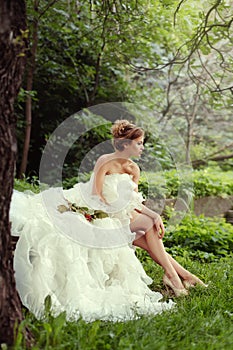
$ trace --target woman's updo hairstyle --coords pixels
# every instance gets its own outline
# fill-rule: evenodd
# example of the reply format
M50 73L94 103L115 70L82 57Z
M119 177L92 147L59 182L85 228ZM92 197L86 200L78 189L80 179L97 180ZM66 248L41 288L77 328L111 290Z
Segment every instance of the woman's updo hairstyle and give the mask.
M124 151L124 145L127 144L131 143L131 141L136 139L144 135L144 131L139 127L138 128L135 124L131 123L127 120L116 120L113 125L111 129L111 130L113 137L113 142L114 148L120 151Z

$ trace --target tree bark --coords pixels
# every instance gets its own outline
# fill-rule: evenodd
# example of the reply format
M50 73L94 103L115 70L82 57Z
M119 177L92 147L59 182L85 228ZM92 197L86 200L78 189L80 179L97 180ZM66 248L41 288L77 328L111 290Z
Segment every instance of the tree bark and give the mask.
M26 97L25 112L25 134L23 150L22 155L22 159L18 176L21 178L25 175L27 167L28 159L28 155L30 146L32 123L32 100L31 93L33 89L34 75L36 67L36 58L38 43L38 31L40 18L44 15L49 8L59 0L52 0L47 4L43 8L39 9L40 4L40 0L34 0L33 5L34 14L32 28L32 32L31 47L27 62L28 70L27 68L26 90L28 93Z
M33 7L35 13L32 28L32 46L30 51L29 58L27 61L28 68L27 79L26 89L28 93L26 98L25 115L26 125L24 143L22 158L19 174L19 178L23 178L26 172L28 159L28 155L30 144L31 133L32 117L32 98L30 94L33 88L33 83L34 73L36 65L36 53L38 44L38 40L39 8L38 10L39 5L39 1L35 0Z
M190 158L190 152L192 143L192 139L193 129L197 113L198 108L199 94L199 86L198 84L193 105L193 107L191 115L187 114L186 116L187 126L187 131L186 150L186 162L189 162Z
M215 162L222 161L228 159L232 159L233 157L233 153L226 155L221 155L213 157L207 157L209 158L195 160L192 162L192 166L195 168L197 168L202 165L204 165L208 163L208 161L217 161Z
M13 108L13 104L19 90L25 64L26 36L27 38L26 23L26 12L24 0L0 0L0 53L0 138L0 230L1 234L0 241L0 343L13 344L17 330L17 325L21 322L22 318L21 304L16 290L13 267L13 254L11 246L11 226L9 220L9 211L11 198L13 187L16 154L17 148L15 135L16 123L16 119Z

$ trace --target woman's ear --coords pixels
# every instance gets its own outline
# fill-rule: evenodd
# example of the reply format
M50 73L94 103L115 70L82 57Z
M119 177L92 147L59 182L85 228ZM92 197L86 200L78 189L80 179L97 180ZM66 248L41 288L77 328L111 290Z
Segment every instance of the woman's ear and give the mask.
M128 139L127 142L124 143L124 149L128 148L128 145L129 147L131 143Z
M126 150L129 146L131 144L127 143L125 144L124 145L124 150Z

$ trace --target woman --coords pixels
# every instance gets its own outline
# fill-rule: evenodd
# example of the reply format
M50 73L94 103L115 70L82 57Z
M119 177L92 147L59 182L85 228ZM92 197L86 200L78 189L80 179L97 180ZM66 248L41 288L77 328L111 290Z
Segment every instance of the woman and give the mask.
M160 216L142 204L143 199L141 194L136 191L140 173L138 166L129 158L140 156L143 150L143 130L125 120L115 122L112 128L115 152L101 156L97 161L91 179L86 183L79 183L71 189L63 191L64 197L59 188L51 188L38 194L14 192L11 205L12 235L19 236L14 256L14 263L17 288L23 304L39 318L44 316L44 300L49 294L52 304L52 311L55 315L65 310L67 319L77 319L81 317L88 322L97 319L117 321L131 319L143 314L156 314L174 307L172 300L163 303L161 294L150 290L148 286L152 281L146 274L131 245L140 247L148 251L154 261L163 267L165 274L163 278L164 284L173 290L176 296L187 295L187 289L197 283L204 285L198 278L187 271L165 252L162 241L164 234L164 227Z
M162 241L165 231L163 223L160 216L155 212L149 209L145 206L141 204L141 210L135 210L132 214L130 222L130 228L132 232L138 232L132 244L139 247L147 251L155 262L159 263L164 269L165 273L163 280L165 286L169 286L174 292L176 296L187 295L187 291L184 287L188 288L198 283L204 286L204 283L185 269L172 258L165 250ZM94 183L94 192L105 202L102 192L104 177L107 175L116 173L121 174L125 173L129 174L137 186L140 175L140 171L138 165L131 160L130 157L139 157L143 151L144 133L142 129L130 123L126 120L119 120L113 125L112 130L115 152L111 154L104 155L99 158L94 169L95 178ZM183 285L182 283L179 277L183 279Z

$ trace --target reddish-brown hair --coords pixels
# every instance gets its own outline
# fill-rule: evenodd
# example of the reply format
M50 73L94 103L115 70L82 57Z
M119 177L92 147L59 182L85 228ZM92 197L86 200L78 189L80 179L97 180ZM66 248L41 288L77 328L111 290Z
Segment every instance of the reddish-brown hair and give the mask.
M138 128L135 124L131 123L127 120L116 120L111 129L111 130L113 137L113 142L114 148L120 151L124 151L124 145L127 144L131 143L131 141L136 139L144 135L144 131L139 126Z

